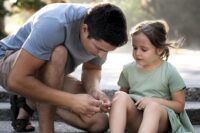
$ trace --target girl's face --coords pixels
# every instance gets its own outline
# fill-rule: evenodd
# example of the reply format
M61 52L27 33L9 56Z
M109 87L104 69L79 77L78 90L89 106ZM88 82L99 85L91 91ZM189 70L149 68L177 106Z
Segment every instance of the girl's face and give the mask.
M153 68L159 64L162 61L159 55L161 54L163 50L155 47L150 41L146 35L142 33L138 33L138 34L132 36L133 55L134 58L136 62L141 68L146 69L148 70Z

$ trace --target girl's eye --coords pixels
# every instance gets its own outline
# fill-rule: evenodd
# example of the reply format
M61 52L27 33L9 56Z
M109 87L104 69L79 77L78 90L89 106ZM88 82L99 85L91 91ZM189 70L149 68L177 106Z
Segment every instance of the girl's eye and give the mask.
M137 47L133 47L133 50L137 50Z
M148 50L146 49L142 49L143 52L146 52Z

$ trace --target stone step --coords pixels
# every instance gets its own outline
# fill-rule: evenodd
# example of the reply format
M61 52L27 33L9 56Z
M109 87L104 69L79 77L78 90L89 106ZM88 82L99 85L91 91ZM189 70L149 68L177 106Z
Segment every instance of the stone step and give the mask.
M200 101L200 87L189 87L187 88L186 89L185 93L186 95L186 101ZM0 102L9 102L9 98L10 94L5 91L1 86L0 89ZM108 87L105 87L110 89L104 89L103 91L111 98L115 91L117 91L116 88L117 88L116 86L106 85Z
M54 122L55 128L55 133L86 133L86 131L82 130L79 129L66 124L62 122ZM0 133L16 133L11 126L11 121L0 121ZM39 129L38 122L36 121L31 121L31 122L36 128L37 129L33 132L30 133L39 133ZM196 133L200 133L200 125L193 125L194 128ZM108 130L106 133L110 133Z
M191 121L193 125L200 125L200 102L186 102L185 108ZM8 103L0 103L0 120L3 121L7 121L11 120L10 104ZM38 118L38 117L36 113L34 113L34 117L33 115L32 120L37 120ZM61 121L57 116L56 119L57 121Z
M200 86L199 88L195 87L190 87L192 88L186 88L185 95L186 93L186 101L199 101L200 103ZM0 89L0 102L9 102L9 98L10 94L6 92L6 91L1 88ZM106 90L102 90L111 98L115 91L118 91L115 89L104 89Z

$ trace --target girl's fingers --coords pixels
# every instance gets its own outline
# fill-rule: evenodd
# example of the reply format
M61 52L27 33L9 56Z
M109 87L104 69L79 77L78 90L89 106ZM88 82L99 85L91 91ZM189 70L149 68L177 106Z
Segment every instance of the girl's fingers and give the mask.
M143 99L139 99L135 104L137 107L139 105L142 100Z

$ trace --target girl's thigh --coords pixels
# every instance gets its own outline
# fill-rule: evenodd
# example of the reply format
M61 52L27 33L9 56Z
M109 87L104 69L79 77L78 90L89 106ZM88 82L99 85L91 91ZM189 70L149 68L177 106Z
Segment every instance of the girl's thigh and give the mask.
M128 101L127 112L127 130L130 132L137 132L140 126L141 122L142 122L143 112L142 110L138 110L136 104L135 106L135 101L130 98Z
M136 107L135 102L126 92L121 91L117 91L114 96L113 99L114 103L111 104L115 104L111 106L120 106L121 108L125 108L126 112L126 128L127 128L129 132L133 132L138 130L142 120L143 112L143 111L137 109L137 105ZM118 109L120 109L119 107Z

